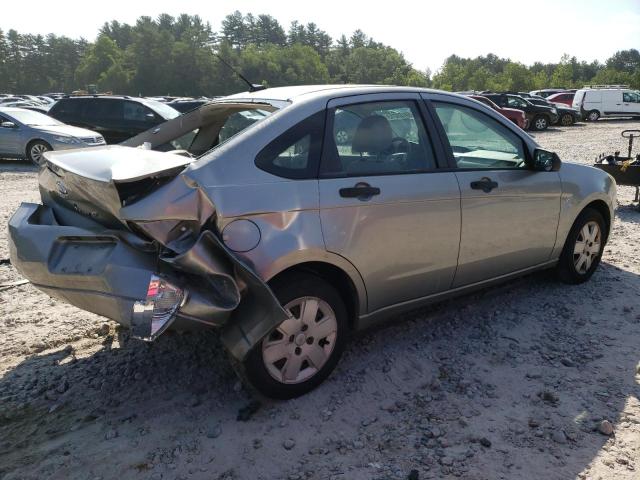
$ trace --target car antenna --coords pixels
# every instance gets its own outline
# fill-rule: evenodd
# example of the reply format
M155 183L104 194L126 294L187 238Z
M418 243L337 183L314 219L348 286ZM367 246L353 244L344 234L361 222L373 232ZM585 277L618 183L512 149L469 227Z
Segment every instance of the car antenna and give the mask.
M226 61L225 61L223 57L218 54L214 52L214 54L219 60L239 77L243 81L249 86L249 92L254 92L266 89L266 86L260 84L256 84L252 83Z

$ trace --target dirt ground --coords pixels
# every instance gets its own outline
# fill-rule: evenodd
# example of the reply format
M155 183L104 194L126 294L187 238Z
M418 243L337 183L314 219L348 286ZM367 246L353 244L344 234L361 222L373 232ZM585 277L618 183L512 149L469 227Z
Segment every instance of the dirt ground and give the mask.
M225 358L215 333L187 334L168 333L151 345L132 340L114 323L49 298L29 285L0 290L0 479L330 479L341 480L453 478L479 479L640 479L640 250L640 213L631 206L633 188L619 187L619 204L612 233L601 267L588 284L577 286L560 285L549 273L540 273L509 284L399 317L385 328L361 335L352 342L336 371L318 390L293 401L255 404L240 385ZM540 144L559 153L563 160L590 164L598 153L626 149L619 132L625 128L640 128L639 121L601 121L535 134ZM0 223L4 225L21 201L38 201L35 170L23 162L0 162ZM21 279L12 266L0 264L0 285ZM0 258L8 258L5 228L0 231Z

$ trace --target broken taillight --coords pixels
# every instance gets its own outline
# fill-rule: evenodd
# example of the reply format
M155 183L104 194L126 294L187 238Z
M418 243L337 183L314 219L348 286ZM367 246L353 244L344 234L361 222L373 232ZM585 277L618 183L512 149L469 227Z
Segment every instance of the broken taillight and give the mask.
M186 292L179 287L171 283L167 280L154 274L150 279L145 300L135 302L133 307L132 324L132 336L147 341L153 341L170 326L174 319L177 311L183 304L186 298Z

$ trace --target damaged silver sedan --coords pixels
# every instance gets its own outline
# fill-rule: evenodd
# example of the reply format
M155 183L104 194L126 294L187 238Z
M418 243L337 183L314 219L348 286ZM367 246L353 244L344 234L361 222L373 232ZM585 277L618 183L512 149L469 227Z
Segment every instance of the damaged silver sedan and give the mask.
M55 297L128 326L135 337L152 341L168 328L220 328L222 341L245 378L260 392L275 399L299 396L321 383L337 365L349 334L395 314L540 269L555 267L561 279L572 284L586 281L595 272L610 231L616 184L604 171L561 162L556 154L541 149L527 134L483 104L454 94L421 89L379 86L311 86L269 89L220 99L130 140L127 145L48 153L39 177L42 204L22 204L9 223L11 263L38 288Z

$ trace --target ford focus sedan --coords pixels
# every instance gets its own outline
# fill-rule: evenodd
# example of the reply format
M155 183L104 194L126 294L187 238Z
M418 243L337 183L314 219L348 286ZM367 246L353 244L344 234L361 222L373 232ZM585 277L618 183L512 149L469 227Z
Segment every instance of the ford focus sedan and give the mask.
M42 163L44 152L48 151L91 147L105 145L104 139L101 135L90 130L66 125L42 113L22 108L2 107L0 111L0 157L15 158L26 158L38 165Z
M45 154L46 164L39 175L42 204L22 204L9 222L10 254L15 268L45 293L128 326L133 336L151 342L167 329L216 328L241 375L262 394L276 398L293 398L318 386L336 366L350 334L411 309L542 269L554 268L562 282L577 284L588 280L596 270L611 229L616 186L610 175L590 167L561 162L556 154L543 149L513 123L483 104L459 95L417 88L378 86L305 86L268 89L217 99L182 129L159 127L144 138L145 148L114 146ZM152 149L177 141L183 154ZM350 136L338 135L346 117L355 125ZM252 120L238 130L238 115Z

